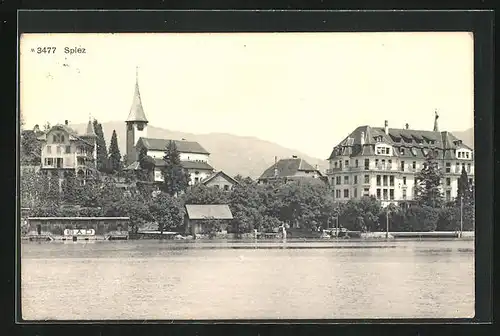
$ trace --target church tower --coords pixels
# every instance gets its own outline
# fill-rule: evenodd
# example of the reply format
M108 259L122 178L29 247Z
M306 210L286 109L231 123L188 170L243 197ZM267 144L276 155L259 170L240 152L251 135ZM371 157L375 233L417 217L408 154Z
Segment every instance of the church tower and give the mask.
M147 137L147 127L148 121L145 115L142 104L141 100L139 87L138 80L138 68L136 68L136 77L135 90L131 107L130 112L126 121L126 150L127 160L126 165L129 165L137 160L137 155L135 147L139 138L143 137Z

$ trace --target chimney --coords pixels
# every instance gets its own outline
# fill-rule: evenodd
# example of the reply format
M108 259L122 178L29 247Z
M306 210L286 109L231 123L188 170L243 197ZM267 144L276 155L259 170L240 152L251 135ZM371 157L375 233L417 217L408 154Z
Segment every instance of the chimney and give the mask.
M297 159L297 156L296 155L292 155L293 160L294 159Z
M69 122L68 120L65 120L65 125L68 126Z
M409 125L407 122L405 125L405 129L408 130L409 129Z
M389 133L388 122L389 121L385 120L384 125L384 130L385 134L388 134Z
M360 144L362 147L365 143L365 133L363 132L361 132L360 137Z

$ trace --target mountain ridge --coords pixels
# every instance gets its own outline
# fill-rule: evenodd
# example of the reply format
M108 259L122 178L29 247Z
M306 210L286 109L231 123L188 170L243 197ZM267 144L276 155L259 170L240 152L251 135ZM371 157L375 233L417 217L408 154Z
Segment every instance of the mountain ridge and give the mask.
M170 139L196 141L210 153L209 163L217 170L222 170L231 176L239 174L243 176L248 176L252 178L257 178L268 168L273 164L276 156L278 159L291 157L295 155L305 160L313 166L317 166L322 173L328 168L328 161L310 156L297 150L291 149L269 141L260 139L254 136L240 136L227 133L217 132L203 133L197 134L179 131L174 131L153 126L148 126L148 137L153 138ZM116 130L119 148L122 155L126 154L126 136L125 123L122 121L101 122L107 147L108 148L113 130ZM78 133L84 132L86 128L86 124L70 124Z
M305 160L313 166L317 166L323 174L328 167L328 160L316 158L299 151L253 136L240 136L222 132L214 132L197 134L179 131L175 131L153 126L148 126L148 137L152 138L171 139L195 141L211 153L209 162L217 170L222 170L231 176L239 175L257 178L274 163L274 158L282 159L291 157L295 155ZM108 148L113 130L117 131L118 144L121 154L125 154L126 144L126 136L125 123L120 121L101 122L107 147ZM462 131L450 132L474 149L474 133L472 128ZM70 126L78 132L84 132L87 124L74 124ZM332 144L332 148L337 144ZM326 153L326 157L331 153Z

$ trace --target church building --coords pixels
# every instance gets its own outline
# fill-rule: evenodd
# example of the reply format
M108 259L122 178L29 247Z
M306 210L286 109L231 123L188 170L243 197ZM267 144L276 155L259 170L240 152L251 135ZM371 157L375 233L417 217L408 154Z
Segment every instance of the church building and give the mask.
M190 186L199 183L214 173L214 169L209 163L209 159L210 153L197 142L184 140L164 139L152 138L148 137L148 121L142 105L138 80L138 75L136 70L136 78L135 89L131 109L126 122L126 170L139 170L138 154L142 148L146 148L147 154L155 160L154 181L159 182L163 181L161 170L164 163L163 158L167 147L170 142L174 141L179 152L182 165L188 172L190 176Z

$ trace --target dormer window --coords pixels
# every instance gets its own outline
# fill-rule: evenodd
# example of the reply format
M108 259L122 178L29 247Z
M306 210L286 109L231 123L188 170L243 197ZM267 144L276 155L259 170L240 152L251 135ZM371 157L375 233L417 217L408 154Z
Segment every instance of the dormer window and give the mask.
M144 124L143 123L139 123L137 126L137 128L139 131L143 131L144 129Z
M402 146L400 149L400 154L403 155L405 154L405 150Z

